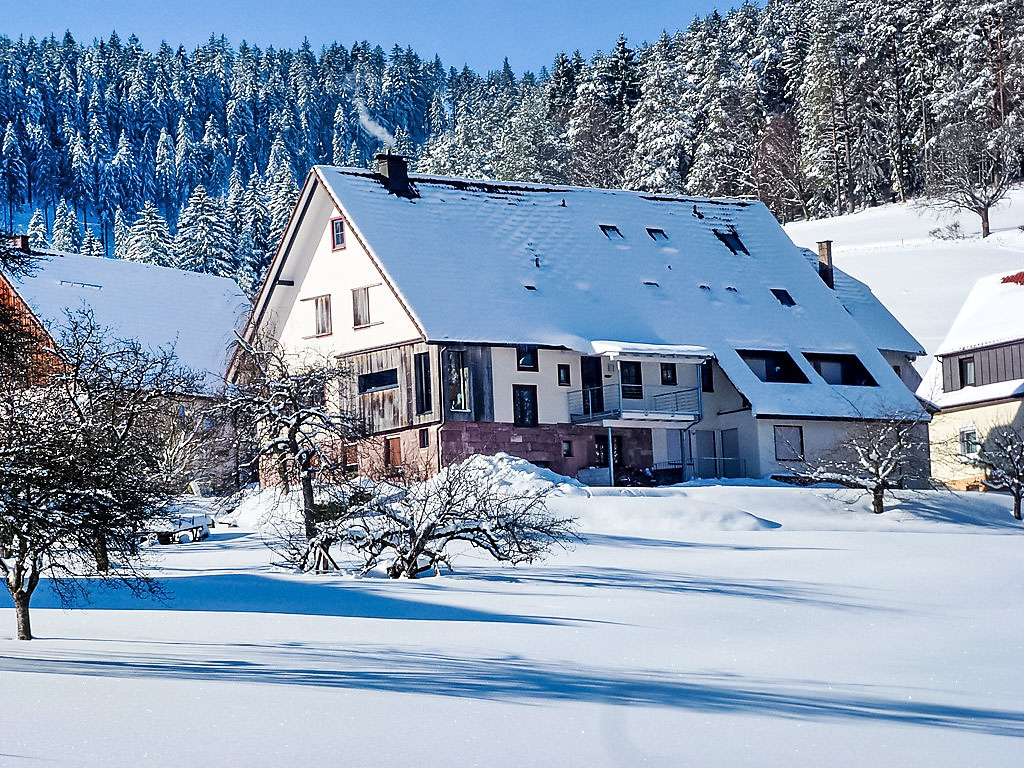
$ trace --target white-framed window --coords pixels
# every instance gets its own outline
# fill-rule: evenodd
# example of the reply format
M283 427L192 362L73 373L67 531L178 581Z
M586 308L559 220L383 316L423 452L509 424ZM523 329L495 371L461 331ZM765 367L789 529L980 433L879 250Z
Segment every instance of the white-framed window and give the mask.
M332 250L340 250L345 248L345 224L344 219L339 217L331 220L332 246Z
M330 295L322 295L314 298L315 317L315 336L321 336L330 335L332 332L331 299Z
M978 431L976 427L968 427L960 430L960 451L963 456L972 456L979 453L981 446Z

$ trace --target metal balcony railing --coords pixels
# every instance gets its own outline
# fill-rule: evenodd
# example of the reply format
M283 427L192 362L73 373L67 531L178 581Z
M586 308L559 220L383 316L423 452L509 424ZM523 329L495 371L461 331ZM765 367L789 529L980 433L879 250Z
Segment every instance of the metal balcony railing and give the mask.
M701 394L699 388L674 388L652 385L610 385L575 390L568 393L568 403L570 419L573 423L579 423L616 418L655 418L661 416L668 418L682 417L697 418L701 415Z

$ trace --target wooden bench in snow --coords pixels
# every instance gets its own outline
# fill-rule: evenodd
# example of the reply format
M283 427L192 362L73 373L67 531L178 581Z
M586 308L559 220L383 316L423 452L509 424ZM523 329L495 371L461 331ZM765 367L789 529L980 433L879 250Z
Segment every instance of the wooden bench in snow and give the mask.
M196 542L209 537L211 528L215 526L214 519L210 515L201 514L189 516L181 516L170 522L168 529L156 532L157 540L160 545L175 543L189 543Z

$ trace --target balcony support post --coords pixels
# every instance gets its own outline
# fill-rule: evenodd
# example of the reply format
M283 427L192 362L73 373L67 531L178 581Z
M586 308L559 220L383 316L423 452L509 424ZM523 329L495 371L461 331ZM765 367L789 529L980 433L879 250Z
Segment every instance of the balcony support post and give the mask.
M612 429L609 425L607 429L607 435L609 479L610 488L615 486L614 472L614 456L612 434Z

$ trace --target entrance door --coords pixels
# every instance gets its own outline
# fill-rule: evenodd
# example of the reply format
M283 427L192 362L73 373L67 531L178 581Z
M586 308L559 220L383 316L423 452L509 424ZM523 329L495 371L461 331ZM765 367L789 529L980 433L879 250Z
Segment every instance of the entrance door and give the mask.
M603 382L602 357L584 356L581 359L581 381L583 404L583 413L587 415L594 413L604 413Z
M695 439L695 460L698 478L712 478L717 476L717 459L715 435L714 430L698 430L694 431Z

